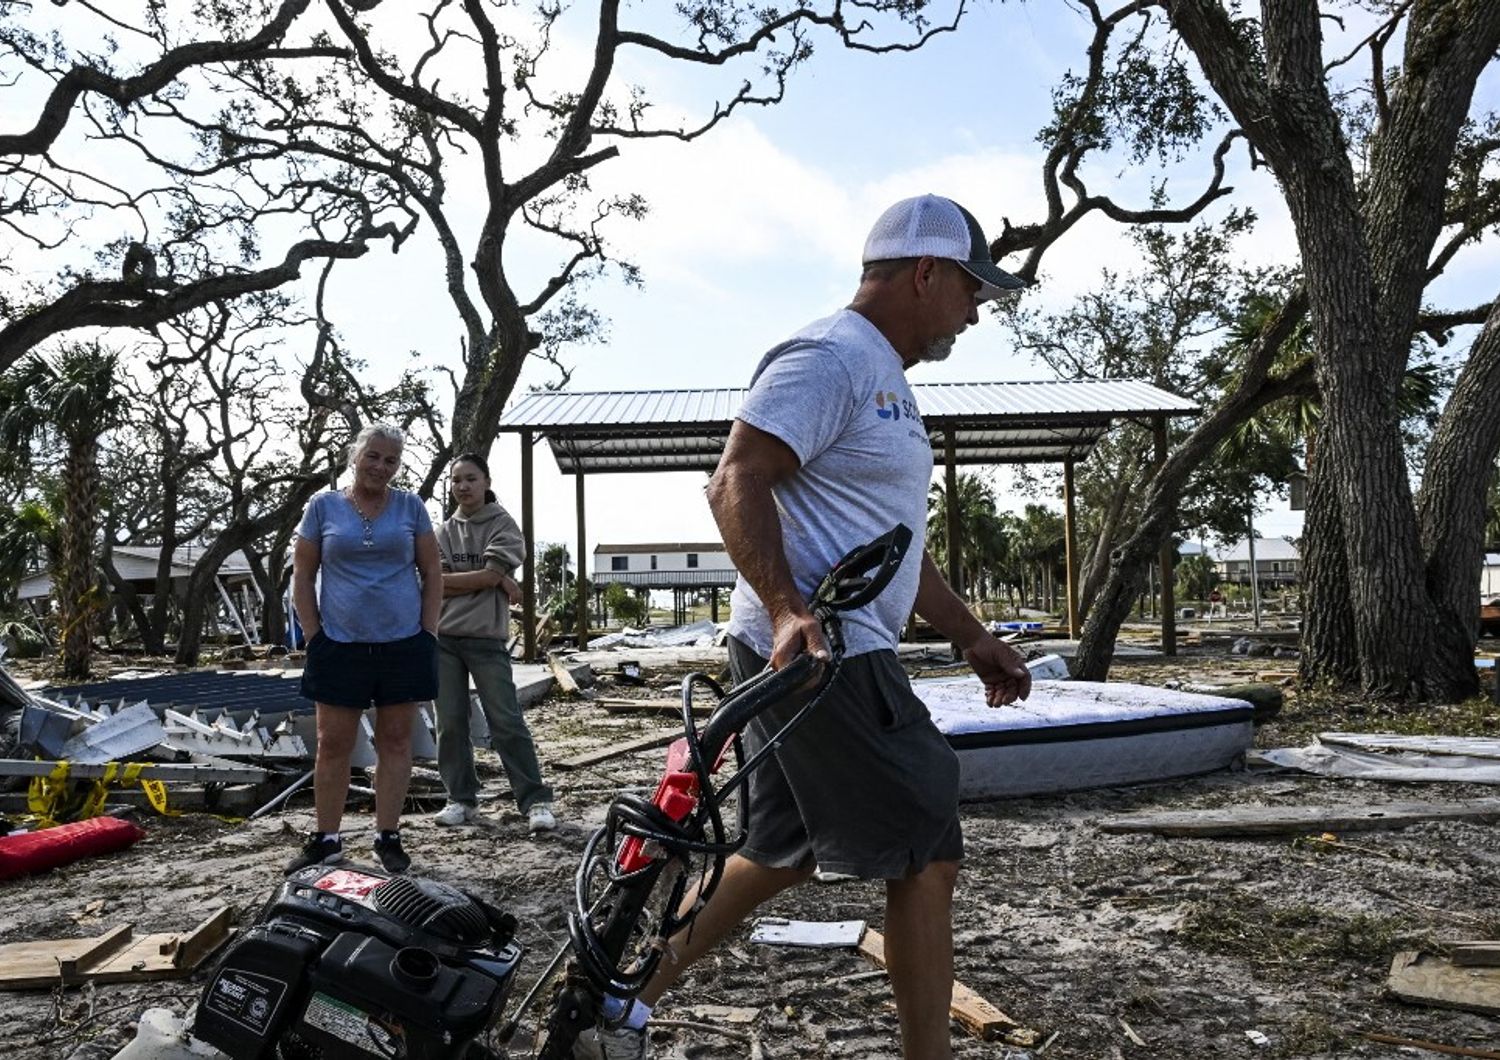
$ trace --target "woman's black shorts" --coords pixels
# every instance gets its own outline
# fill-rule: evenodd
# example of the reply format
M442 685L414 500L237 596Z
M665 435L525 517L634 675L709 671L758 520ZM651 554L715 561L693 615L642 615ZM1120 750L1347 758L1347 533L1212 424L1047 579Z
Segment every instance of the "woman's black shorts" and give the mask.
M402 640L379 643L333 641L321 630L308 642L301 684L301 695L317 703L361 709L436 698L438 685L437 639L425 630Z

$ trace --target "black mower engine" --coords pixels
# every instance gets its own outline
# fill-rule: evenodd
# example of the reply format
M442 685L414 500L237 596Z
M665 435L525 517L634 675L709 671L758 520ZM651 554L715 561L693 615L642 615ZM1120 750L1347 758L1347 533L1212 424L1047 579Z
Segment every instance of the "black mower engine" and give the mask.
M465 1060L494 1055L477 1043L503 1006L523 949L513 941L515 920L479 899L445 884L419 877L393 876L373 867L310 866L286 878L252 927L245 930L220 959L199 1000L192 1034L238 1060L370 1060Z

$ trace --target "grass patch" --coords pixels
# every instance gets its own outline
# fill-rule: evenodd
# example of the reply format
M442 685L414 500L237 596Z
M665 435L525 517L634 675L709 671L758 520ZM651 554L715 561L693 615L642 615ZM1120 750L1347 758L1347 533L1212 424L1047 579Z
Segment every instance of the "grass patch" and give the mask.
M1456 704L1414 704L1396 705L1363 699L1349 692L1315 687L1290 692L1279 717L1258 729L1256 746L1288 746L1309 742L1319 731L1381 732L1417 736L1493 737L1500 733L1500 706L1486 696L1477 696Z
M1303 903L1277 907L1241 891L1195 902L1188 907L1178 935L1185 944L1201 950L1242 958L1267 971L1279 965L1330 965L1346 962L1367 963L1387 959L1399 949L1432 947L1431 941L1415 922L1404 916L1381 916L1361 912L1347 913Z
M1337 1053L1343 1055L1342 1050L1350 1041L1349 1036L1334 1027L1325 1016L1317 1013L1304 1013L1274 1037L1271 1055L1277 1058L1298 1058Z

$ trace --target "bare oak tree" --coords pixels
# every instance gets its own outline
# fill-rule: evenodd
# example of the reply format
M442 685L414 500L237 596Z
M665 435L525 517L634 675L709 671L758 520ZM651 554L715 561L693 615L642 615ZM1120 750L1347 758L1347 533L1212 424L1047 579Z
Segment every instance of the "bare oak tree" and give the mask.
M668 138L693 141L742 108L778 103L794 69L810 55L814 36L822 35L846 47L874 50L910 49L957 26L965 5L959 0L941 25L926 21L926 0L808 3L781 10L727 0L678 5L676 37L627 24L621 0L603 0L589 16L544 2L528 25L520 8L474 0L430 0L422 5L326 0L332 28L305 41L305 47L336 46L349 53L312 77L283 78L264 62L244 65L241 85L267 105L237 114L232 136L249 151L299 152L390 185L428 222L442 254L442 286L460 322L458 372L448 451L489 451L502 413L529 355L549 360L567 376L562 353L568 345L598 337L605 323L581 296L583 286L613 266L627 283L640 282L636 268L615 256L611 241L615 221L642 218L648 207L640 195L595 193L589 177L632 141ZM697 119L658 121L642 88L621 84L616 64L629 53L663 63L714 70L748 67L751 75ZM524 229L555 249L555 265L541 281L528 280L514 247ZM565 33L588 34L587 62L574 70L557 42ZM466 179L479 187L478 205L468 208L452 189ZM633 12L648 26L673 21L663 10Z
M1098 210L1121 221L1178 220L1228 191L1222 180L1227 148L1239 136L1277 179L1295 226L1305 282L1247 348L1236 385L1197 426L1146 486L1140 524L1112 554L1110 574L1085 627L1077 664L1083 676L1104 675L1119 626L1144 579L1145 565L1173 524L1173 512L1193 469L1250 415L1314 382L1323 412L1311 474L1304 553L1307 590L1303 677L1357 685L1372 695L1397 700L1462 698L1477 688L1472 661L1485 492L1500 446L1500 401L1472 399L1493 381L1495 347L1492 304L1443 311L1423 306L1424 291L1461 250L1500 223L1500 189L1492 165L1500 139L1494 114L1472 114L1474 87L1500 48L1500 2L1403 4L1374 12L1376 27L1347 54L1325 55L1323 29L1332 15L1310 0L1266 0L1253 18L1214 0L1138 0L1109 13L1083 0L1096 29L1087 72L1063 87L1044 172L1050 211L1045 223L1006 230L992 249L998 254L1030 249L1024 269L1033 276L1039 253L1083 211ZM1129 211L1087 190L1079 173L1084 156L1122 136L1137 155L1190 144L1207 133L1218 111L1235 124L1212 154L1213 176L1205 193L1169 217L1163 207ZM1412 494L1401 434L1400 386L1418 333L1446 337L1458 324L1490 321L1469 352L1424 463L1422 496ZM1305 316L1316 356L1292 365L1278 366L1278 350ZM1337 82L1344 66L1359 56L1369 62L1370 76L1352 89ZM1385 49L1400 34L1403 55L1394 64ZM1201 75L1213 93L1213 102L1195 89Z

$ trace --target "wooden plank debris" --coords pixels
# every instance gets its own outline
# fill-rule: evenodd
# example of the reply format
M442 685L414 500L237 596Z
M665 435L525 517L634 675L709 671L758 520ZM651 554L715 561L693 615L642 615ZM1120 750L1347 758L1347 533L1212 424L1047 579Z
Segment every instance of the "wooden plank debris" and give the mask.
M123 946L128 944L133 934L133 926L128 923L116 927L94 939L82 940L86 943L68 956L60 958L57 962L60 977L64 983L77 981L79 970L97 963Z
M1475 1012L1490 1015L1500 1015L1500 968L1472 967L1458 967L1437 956L1418 951L1400 951L1393 960L1386 987L1388 993L1399 1000L1427 1006Z
M1457 966L1500 967L1500 941L1467 941L1454 943L1450 949L1450 962Z
M1289 834L1361 831L1402 828L1415 823L1442 820L1457 820L1489 823L1500 820L1500 799L1461 802L1417 802L1345 807L1295 806L1249 806L1197 811L1177 811L1107 818L1100 823L1101 830L1113 834L1146 832L1165 836L1188 837L1250 837Z
M576 681L566 667L553 655L547 655L547 663L557 683L559 691L566 696L573 697L578 695L579 687Z
M582 768L641 751L650 750L666 746L683 734L680 727L648 734L634 739L552 762L553 768L562 771L572 770Z
M597 706L611 714L657 713L680 717L682 708L680 699L634 699L611 697L599 697L593 701ZM707 703L694 703L693 708L693 717L708 717L715 707Z
M15 943L0 946L0 990L51 988L87 981L110 983L186 977L229 938L233 909L223 906L190 932L160 932L135 938L133 924L120 925L100 936L80 939L57 939Z
M1017 1022L962 983L954 981L950 1013L970 1033L982 1040L993 1040L1013 1031L1026 1031ZM875 929L866 929L858 948L860 953L881 968L886 968L884 937Z

